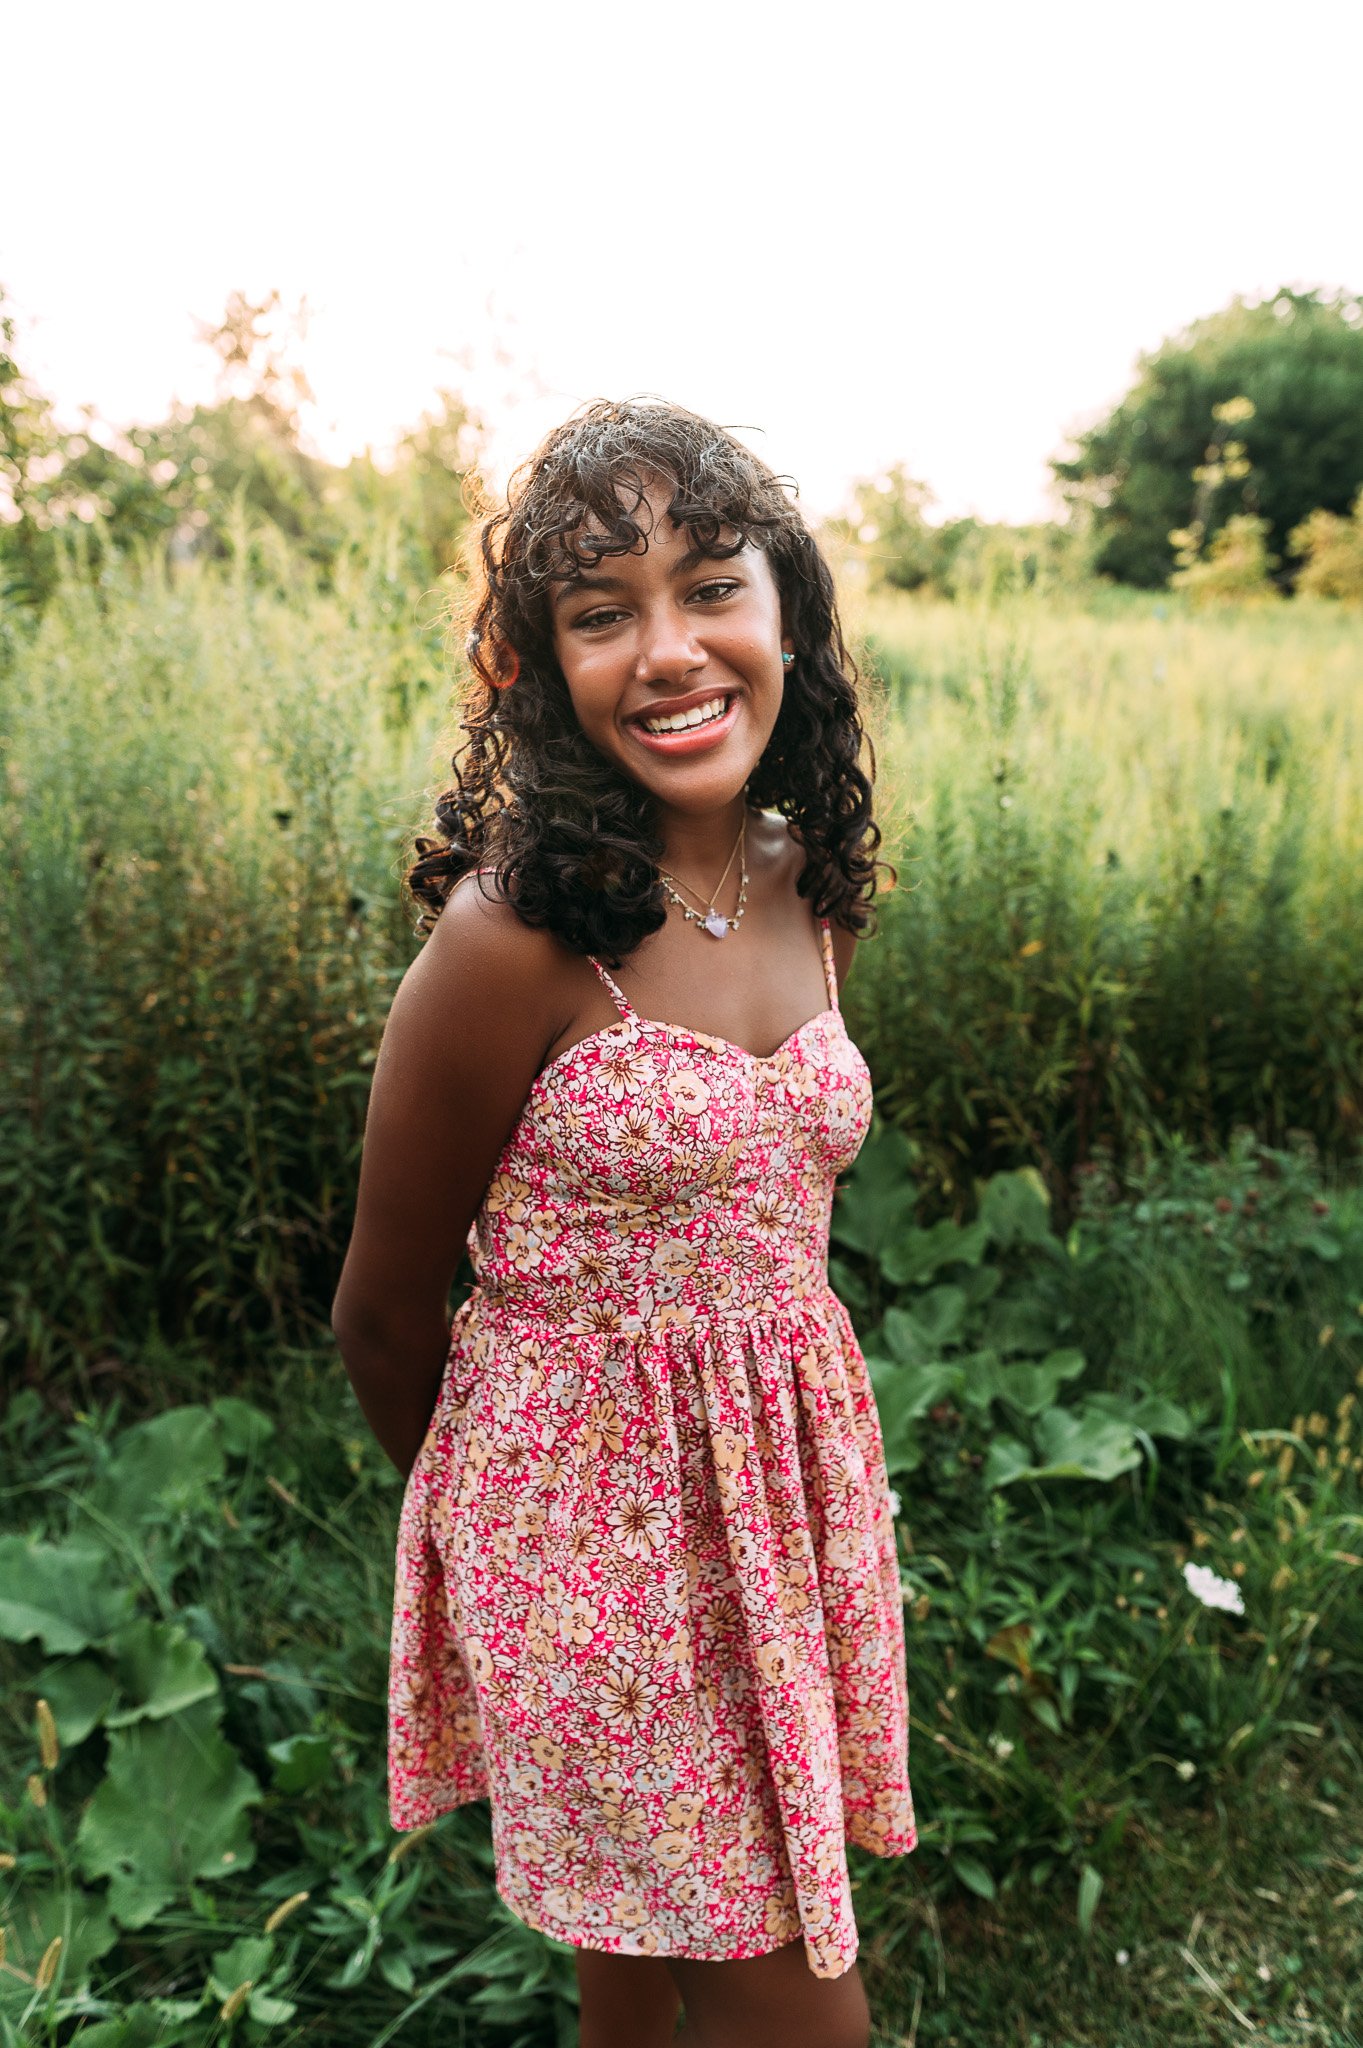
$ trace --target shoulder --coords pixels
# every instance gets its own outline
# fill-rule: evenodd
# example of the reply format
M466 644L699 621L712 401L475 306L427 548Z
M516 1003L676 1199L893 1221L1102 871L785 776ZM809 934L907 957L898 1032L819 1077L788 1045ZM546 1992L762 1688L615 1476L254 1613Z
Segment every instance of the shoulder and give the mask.
M409 974L419 971L431 982L446 986L456 982L464 996L476 989L490 1023L508 1001L551 1020L562 1000L558 993L564 974L564 949L554 933L525 924L496 872L489 871L465 874L449 894Z
M792 824L783 817L772 817L778 833L790 888L794 890L806 862L806 852ZM853 964L859 943L859 935L834 921L829 922L838 987L841 992Z

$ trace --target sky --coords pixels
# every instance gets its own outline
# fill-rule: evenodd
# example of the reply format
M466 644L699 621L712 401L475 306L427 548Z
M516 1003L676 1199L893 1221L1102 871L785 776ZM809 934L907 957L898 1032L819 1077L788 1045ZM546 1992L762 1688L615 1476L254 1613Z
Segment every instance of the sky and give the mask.
M483 417L494 482L585 399L656 392L724 423L797 485L810 517L838 510L854 481L900 462L936 494L928 516L1024 521L1057 514L1047 463L1123 396L1145 350L1231 300L1289 287L1363 290L1356 95L1363 45L1359 1L1039 0L932 0L730 0L727 8L636 0L524 0L479 8L420 0L237 0L230 11L143 0L55 0L7 15L0 38L8 78L0 262L24 366L70 421L83 402L119 426L162 417L172 400L211 397L213 362L195 335L237 289L307 307L302 359L317 398L304 419L311 445L334 461L370 445L381 455L446 385Z

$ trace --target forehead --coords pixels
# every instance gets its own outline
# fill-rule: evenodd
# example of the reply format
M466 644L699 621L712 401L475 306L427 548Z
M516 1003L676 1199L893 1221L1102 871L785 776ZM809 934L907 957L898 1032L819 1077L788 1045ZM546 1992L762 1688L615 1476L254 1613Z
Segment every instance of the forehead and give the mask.
M616 527L594 510L589 510L578 526L559 535L550 580L551 601L556 603L584 586L619 585L641 578L684 575L703 560L749 560L758 552L739 528L721 515L710 514L698 533L683 519L675 522L668 513L675 487L664 480L643 485L616 484L615 492L623 519Z

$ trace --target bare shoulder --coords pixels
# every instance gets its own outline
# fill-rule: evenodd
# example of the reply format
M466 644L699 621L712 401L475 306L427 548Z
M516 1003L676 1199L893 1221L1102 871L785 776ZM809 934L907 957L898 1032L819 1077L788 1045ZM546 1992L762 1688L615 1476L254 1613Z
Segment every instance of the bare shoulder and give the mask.
M830 925L836 973L839 990L843 989L853 964L859 944L859 935L834 921ZM785 841L790 883L792 889L805 868L806 851L790 821L781 818L779 825Z
M508 998L550 1015L555 1003L555 989L563 972L563 949L553 933L524 924L497 874L490 872L463 876L450 894L409 973L409 977L424 965L424 979L442 983L457 981L465 995L476 989L483 999L479 1005L490 1032L497 1030L503 1001Z

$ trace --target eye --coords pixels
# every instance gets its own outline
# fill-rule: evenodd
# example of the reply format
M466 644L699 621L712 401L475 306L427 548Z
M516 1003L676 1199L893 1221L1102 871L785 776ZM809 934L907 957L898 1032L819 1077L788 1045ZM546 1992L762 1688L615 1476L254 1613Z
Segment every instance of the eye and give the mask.
M723 602L743 587L740 581L729 579L713 579L696 587L691 595L706 603ZM603 607L584 615L574 622L574 630L601 630L621 614L618 608Z
M742 587L739 582L730 580L713 580L699 586L693 594L703 598L706 592L717 593L720 600L731 595ZM713 597L706 601L717 601Z

